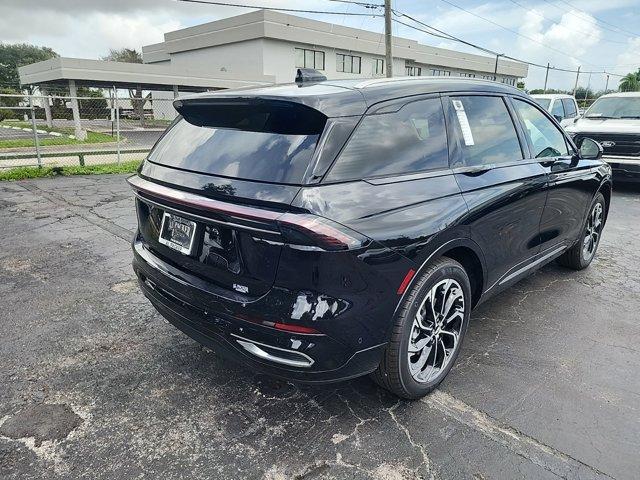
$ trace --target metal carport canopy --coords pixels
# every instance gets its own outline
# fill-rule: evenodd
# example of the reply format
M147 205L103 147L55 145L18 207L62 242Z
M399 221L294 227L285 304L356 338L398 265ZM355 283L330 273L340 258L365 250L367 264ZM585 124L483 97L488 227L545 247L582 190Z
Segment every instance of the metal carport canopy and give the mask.
M57 57L18 68L21 85L37 85L41 86L68 85L70 80L75 81L76 85L103 88L137 88L141 87L146 90L175 90L176 87L182 90L222 89L269 85L274 83L276 77L269 75L258 75L246 78L238 78L236 74L225 72L209 72L184 68L178 70L167 65L127 63L96 60Z

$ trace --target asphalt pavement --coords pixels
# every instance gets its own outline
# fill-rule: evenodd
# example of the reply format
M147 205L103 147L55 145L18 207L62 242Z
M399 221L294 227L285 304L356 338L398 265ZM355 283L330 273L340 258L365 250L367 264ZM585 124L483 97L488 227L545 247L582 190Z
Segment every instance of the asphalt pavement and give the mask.
M400 401L365 378L330 386L300 386L256 374L217 356L166 323L139 292L131 269L130 241L135 224L132 196L122 175L56 178L0 184L0 332L0 479L82 478L101 479L141 478L356 479L555 479L638 479L640 468L640 188L614 192L610 216L596 260L586 271L574 272L552 264L476 309L457 365L436 392L419 402Z

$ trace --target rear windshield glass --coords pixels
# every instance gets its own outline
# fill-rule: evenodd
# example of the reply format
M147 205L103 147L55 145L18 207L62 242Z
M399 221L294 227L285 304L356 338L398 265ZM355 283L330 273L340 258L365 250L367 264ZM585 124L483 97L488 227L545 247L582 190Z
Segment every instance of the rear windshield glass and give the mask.
M551 100L548 98L536 98L534 97L535 102L536 102L545 109L548 110L550 103Z
M181 118L159 141L147 158L151 162L196 172L250 180L295 184L302 183L305 172L310 162L320 134L286 134L211 127L194 125Z

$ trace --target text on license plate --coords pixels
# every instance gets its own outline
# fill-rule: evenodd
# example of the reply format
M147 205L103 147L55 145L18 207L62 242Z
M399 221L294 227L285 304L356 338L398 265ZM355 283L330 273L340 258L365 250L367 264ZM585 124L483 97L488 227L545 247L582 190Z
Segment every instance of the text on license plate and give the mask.
M193 249L196 227L196 223L168 212L165 212L163 215L159 237L159 242L169 247L186 255L190 255Z

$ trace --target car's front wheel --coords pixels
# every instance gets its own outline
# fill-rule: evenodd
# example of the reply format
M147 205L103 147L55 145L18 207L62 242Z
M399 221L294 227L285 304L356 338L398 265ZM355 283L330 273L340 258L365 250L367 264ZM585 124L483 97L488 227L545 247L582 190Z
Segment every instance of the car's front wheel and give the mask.
M391 337L378 368L372 375L375 382L402 398L414 399L425 395L435 388L445 377L452 367L459 353L469 320L471 307L471 289L468 275L462 266L453 259L442 257L427 267L416 280L397 311Z

